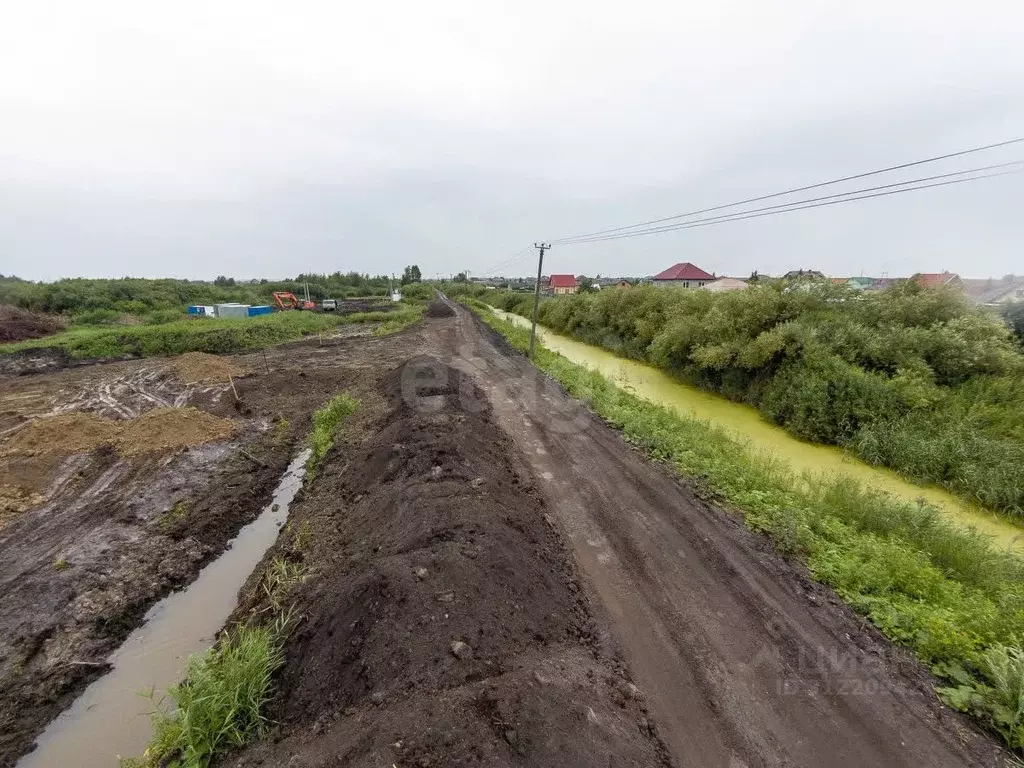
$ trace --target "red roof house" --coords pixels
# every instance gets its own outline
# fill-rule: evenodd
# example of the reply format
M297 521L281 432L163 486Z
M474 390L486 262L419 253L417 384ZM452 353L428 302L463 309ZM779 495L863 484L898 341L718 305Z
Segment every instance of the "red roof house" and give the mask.
M549 276L548 290L557 295L575 293L577 289L577 281L575 276L571 274L553 274Z
M714 275L710 274L691 263L678 263L658 274L653 277L654 285L678 285L684 287L702 287L716 279Z
M938 287L948 285L959 285L961 281L960 275L945 271L941 273L918 273L913 276L912 280L923 287Z

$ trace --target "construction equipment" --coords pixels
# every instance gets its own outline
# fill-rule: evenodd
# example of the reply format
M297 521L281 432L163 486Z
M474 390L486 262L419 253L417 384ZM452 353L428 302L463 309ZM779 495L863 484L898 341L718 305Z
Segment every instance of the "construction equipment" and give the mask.
M279 310L314 310L316 306L315 302L307 300L302 302L292 292L273 292L272 295L276 305Z

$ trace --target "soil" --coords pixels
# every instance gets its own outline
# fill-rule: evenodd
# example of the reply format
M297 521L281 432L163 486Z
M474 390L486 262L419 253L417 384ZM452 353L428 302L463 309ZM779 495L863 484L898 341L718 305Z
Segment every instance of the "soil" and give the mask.
M229 377L241 377L248 371L232 362L231 358L200 352L191 352L169 359L166 369L184 383L189 384L204 382L226 382Z
M609 621L602 629L617 646L644 696L675 766L851 766L992 766L1010 764L1000 746L965 717L943 706L933 691L938 682L910 654L894 646L845 606L829 589L812 581L804 567L776 555L767 539L749 532L735 515L704 502L665 468L646 460L617 433L532 366L462 306L455 321L438 328L445 359L470 373L486 393L497 421L542 483L541 494L569 542L589 595Z
M549 520L545 504L510 441L495 424L490 405L468 377L432 358L421 356L399 367L380 382L389 407L367 430L369 440L330 451L313 487L292 513L289 526L300 533L267 557L286 555L302 562L311 574L291 596L302 619L287 643L287 659L270 716L281 725L276 737L228 760L231 765L511 765L648 766L662 763L662 748L639 695L616 662L596 644L593 621L570 556ZM260 608L261 583L252 580L239 616Z
M426 309L426 316L433 318L451 317L455 315L455 311L446 303L438 299L431 302Z
M0 440L8 453L0 461L0 517L8 521L0 530L0 767L9 768L31 745L33 738L103 670L106 657L142 620L147 608L170 591L187 585L265 505L299 443L309 432L312 412L338 391L371 389L383 362L407 358L424 344L418 328L394 336L334 340L321 346L300 342L221 362L253 373L235 380L238 402L227 383L189 385L167 370L167 361L145 360L79 366L38 374L0 377ZM115 433L110 439L95 440L96 424Z
M230 438L236 428L232 422L212 415L193 407L151 409L135 418L123 420L108 419L86 413L68 413L32 421L25 428L10 436L0 446L0 456L37 456L50 454L69 455L110 446L121 456L128 457L147 453L175 451L188 447Z
M43 337L63 329L64 325L60 318L30 311L11 306L0 305L0 343L14 342Z

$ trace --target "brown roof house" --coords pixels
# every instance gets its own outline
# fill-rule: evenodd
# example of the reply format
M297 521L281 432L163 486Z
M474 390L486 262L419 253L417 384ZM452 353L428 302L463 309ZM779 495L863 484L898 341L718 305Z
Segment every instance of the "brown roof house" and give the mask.
M653 283L657 286L680 286L686 288L699 288L716 280L715 276L688 262L676 264L653 277Z

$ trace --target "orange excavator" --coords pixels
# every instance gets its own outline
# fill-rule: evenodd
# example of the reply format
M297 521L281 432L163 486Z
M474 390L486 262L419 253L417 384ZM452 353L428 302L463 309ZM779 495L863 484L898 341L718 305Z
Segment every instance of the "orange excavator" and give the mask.
M316 306L315 302L311 301L301 301L292 292L273 292L272 294L278 310L314 310Z

